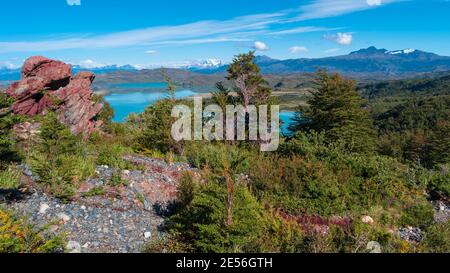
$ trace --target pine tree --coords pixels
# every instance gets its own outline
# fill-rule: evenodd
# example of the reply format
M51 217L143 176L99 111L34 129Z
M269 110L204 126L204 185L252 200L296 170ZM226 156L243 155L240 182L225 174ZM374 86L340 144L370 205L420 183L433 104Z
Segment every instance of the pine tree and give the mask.
M300 107L299 112L294 123L290 129L294 131L307 131L311 130L319 132L324 131L326 139L330 143L339 141L343 142L350 152L363 152L373 150L375 141L375 131L367 109L364 108L364 101L356 91L355 82L344 78L337 74L328 74L322 70L317 73L317 90L312 93L312 97L309 101L309 107Z

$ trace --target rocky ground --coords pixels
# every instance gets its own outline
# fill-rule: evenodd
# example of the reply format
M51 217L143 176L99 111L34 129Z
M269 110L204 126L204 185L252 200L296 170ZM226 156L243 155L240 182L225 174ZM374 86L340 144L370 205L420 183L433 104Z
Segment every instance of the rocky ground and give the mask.
M170 165L161 160L135 156L127 156L126 159L139 166L142 170L122 171L123 184L109 187L108 183L114 171L107 166L97 166L97 176L85 182L81 187L80 191L72 202L65 203L47 194L32 184L35 178L27 166L23 166L24 178L29 180L29 185L24 193L0 193L0 204L10 209L28 217L30 222L40 227L48 225L50 232L66 234L68 242L67 249L71 252L96 253L140 252L145 243L162 237L161 225L164 221L164 215L176 197L177 185L182 171L193 171L187 164L178 164ZM91 196L95 189L102 189L102 194Z

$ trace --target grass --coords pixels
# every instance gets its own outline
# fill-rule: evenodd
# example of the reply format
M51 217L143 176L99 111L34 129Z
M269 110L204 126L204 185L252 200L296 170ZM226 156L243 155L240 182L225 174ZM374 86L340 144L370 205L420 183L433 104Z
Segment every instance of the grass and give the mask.
M104 195L105 191L103 187L94 187L94 188L87 192L82 194L83 197L89 197L100 196Z
M11 166L6 169L1 171L0 172L0 189L7 190L17 189L20 185L20 171L18 170L14 167Z

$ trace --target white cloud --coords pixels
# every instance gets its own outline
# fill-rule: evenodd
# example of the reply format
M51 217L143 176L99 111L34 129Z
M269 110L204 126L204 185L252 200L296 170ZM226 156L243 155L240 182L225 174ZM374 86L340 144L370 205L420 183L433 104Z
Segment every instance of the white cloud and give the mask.
M8 69L13 70L11 69L16 69L20 68L20 65L18 65L10 61L0 61L0 69Z
M68 5L71 6L80 6L81 4L81 0L66 0Z
M331 17L338 16L354 12L361 11L381 6L382 3L381 0L315 0L310 3L299 8L300 14L295 20L305 20ZM382 4L387 4L404 1L405 0L384 0Z
M95 68L102 67L106 66L106 64L100 63L90 59L87 59L77 63L74 63L72 64L77 65L81 67L81 68L90 69Z
M309 26L303 27L305 26L301 27L298 27L280 31L276 31L269 34L274 35L285 35L303 33L314 32L325 31L329 31L339 29L337 28L333 28L319 27Z
M157 53L157 51L155 50L148 50L144 53L148 54L153 55Z
M41 51L47 51L86 48L109 48L131 46L167 45L208 43L238 41L249 41L257 35L263 35L268 33L267 29L274 24L278 24L285 14L273 13L275 14L263 14L239 17L224 21L201 21L182 25L168 26L163 26L119 32L103 35L84 35L77 38L64 38L52 40L24 41L0 42L0 52L33 52L37 48Z
M293 46L289 48L289 51L294 54L297 53L302 52L306 52L309 50L306 47L302 46Z
M366 0L368 5L371 6L380 6L382 4L382 0Z
M260 51L268 51L270 49L265 43L260 41L256 41L254 44L253 48Z
M341 45L351 45L353 41L353 35L350 33L342 33L340 32L334 35L325 35L324 38L328 40L333 41Z
M329 17L377 7L368 5L367 0L312 0L311 2L296 9L292 9L271 13L243 16L221 21L215 20L201 21L180 25L151 27L107 34L88 34L70 35L53 39L45 39L14 41L0 41L0 53L15 52L35 52L37 48L41 52L60 50L79 49L113 48L137 46L152 46L183 45L207 43L252 41L273 35L285 35L316 31L336 30L323 27L306 26L289 28L287 23L305 20ZM81 0L67 0L68 5L81 5ZM401 1L404 0L383 0L383 4ZM273 27L277 27L278 31L272 31Z

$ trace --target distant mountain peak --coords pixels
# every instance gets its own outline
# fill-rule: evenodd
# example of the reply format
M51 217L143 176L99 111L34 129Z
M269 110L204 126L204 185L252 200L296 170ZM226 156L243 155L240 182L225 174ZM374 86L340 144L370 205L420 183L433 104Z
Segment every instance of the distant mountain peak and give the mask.
M383 54L389 51L385 49L379 49L374 46L372 46L365 49L361 49L357 51L351 52L350 55L370 55L379 54Z
M191 62L191 63L185 66L188 68L193 68L206 69L219 67L223 65L223 63L221 60L217 59L206 59L204 60L200 60Z
M259 55L255 57L255 61L258 63L265 63L270 62L277 61L277 60L270 57L266 55Z

